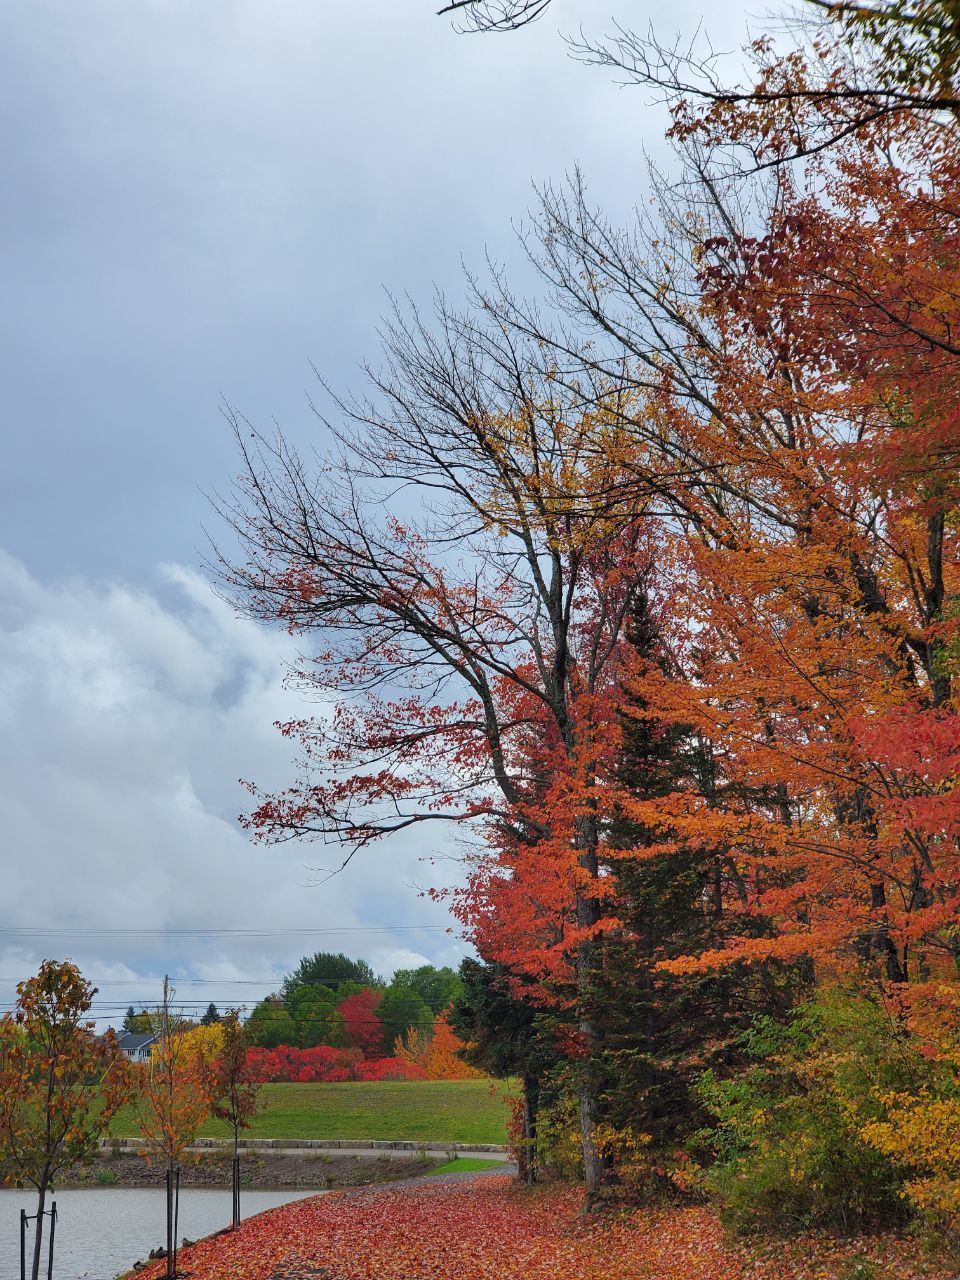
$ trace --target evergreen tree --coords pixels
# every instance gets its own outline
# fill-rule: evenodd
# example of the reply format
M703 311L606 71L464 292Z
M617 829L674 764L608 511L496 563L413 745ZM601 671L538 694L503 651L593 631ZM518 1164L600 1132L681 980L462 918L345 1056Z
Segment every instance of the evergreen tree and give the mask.
M132 1004L127 1010L122 1023L122 1031L126 1033L144 1034L152 1031L152 1018L148 1011L141 1009L140 1013L136 1013Z
M659 962L718 946L732 922L723 909L735 872L731 863L713 848L674 847L667 834L624 819L611 827L611 845L627 850L648 849L650 857L610 861L621 897L622 937L604 940L593 995L596 1019L603 1028L604 1053L598 1067L608 1122L615 1126L651 1135L654 1146L677 1145L702 1122L693 1086L704 1068L727 1072L740 1057L734 1041L759 1012L783 1012L792 1001L800 976L795 968L779 965L728 968L718 973L671 975L658 969ZM721 791L716 764L708 750L685 727L663 723L638 691L627 689L623 705L623 743L618 769L620 783L638 799L652 800L682 789L694 789L711 803ZM629 638L639 658L674 679L646 592L637 595ZM738 914L737 929L764 927L762 920L748 926Z
M211 1002L200 1021L203 1026L215 1024L221 1022L221 1017L215 1004Z
M464 958L459 971L462 988L453 1005L449 1020L454 1032L469 1045L462 1056L467 1061L496 1077L518 1077L522 1085L522 1139L519 1150L521 1179L528 1183L535 1182L537 1174L535 1146L540 1099L546 1082L562 1060L555 1046L556 1018L511 994L509 984L509 971L502 965Z

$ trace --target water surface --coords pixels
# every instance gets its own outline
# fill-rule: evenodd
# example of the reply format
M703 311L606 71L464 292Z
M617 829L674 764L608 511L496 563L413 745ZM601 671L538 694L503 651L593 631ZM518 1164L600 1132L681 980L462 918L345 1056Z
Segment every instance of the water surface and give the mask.
M58 1191L54 1196L58 1209L53 1280L109 1280L165 1242L165 1192L163 1188L98 1188ZM180 1195L178 1236L195 1240L229 1225L231 1214L231 1189L182 1189ZM0 1280L19 1280L19 1227L21 1207L35 1213L36 1193L0 1189ZM242 1191L241 1210L243 1218L317 1192L293 1189L265 1191ZM46 1233L43 1272L46 1277Z

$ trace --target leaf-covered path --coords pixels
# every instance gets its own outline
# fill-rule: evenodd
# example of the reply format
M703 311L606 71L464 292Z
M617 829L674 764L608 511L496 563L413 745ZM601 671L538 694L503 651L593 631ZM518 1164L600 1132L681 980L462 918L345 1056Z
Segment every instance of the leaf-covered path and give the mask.
M892 1236L843 1241L807 1235L752 1248L729 1243L711 1209L695 1208L637 1212L606 1221L585 1221L580 1217L581 1195L577 1189L548 1187L527 1191L512 1186L509 1179L498 1175L440 1184L368 1189L326 1195L293 1203L245 1221L237 1231L210 1238L180 1252L180 1273L194 1280L527 1280L834 1280L854 1273L856 1259L870 1260L877 1280L944 1280L948 1273L923 1263L917 1245ZM139 1274L146 1280L157 1280L165 1271L162 1262Z

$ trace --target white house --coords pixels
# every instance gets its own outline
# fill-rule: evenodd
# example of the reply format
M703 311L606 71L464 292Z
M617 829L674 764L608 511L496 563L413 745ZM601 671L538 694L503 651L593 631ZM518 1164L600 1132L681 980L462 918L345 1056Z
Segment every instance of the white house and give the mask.
M149 1060L151 1047L158 1041L158 1035L152 1032L144 1033L125 1032L118 1037L118 1046L131 1061L141 1062Z

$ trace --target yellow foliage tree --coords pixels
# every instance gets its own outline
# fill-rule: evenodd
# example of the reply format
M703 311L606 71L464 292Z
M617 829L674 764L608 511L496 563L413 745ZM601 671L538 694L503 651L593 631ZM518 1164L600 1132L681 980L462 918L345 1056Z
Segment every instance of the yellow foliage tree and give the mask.
M878 1094L887 1116L864 1125L860 1131L864 1140L907 1172L902 1194L925 1216L945 1232L955 1247L960 1241L960 1100L956 1088L960 1075L960 992L952 985L929 983L917 986L909 997L902 997L902 1015L932 1070L927 1081L913 1092L889 1091Z
M34 1280L39 1276L47 1195L62 1171L86 1157L109 1128L110 1121L130 1093L130 1072L112 1031L98 1038L94 1020L88 1017L96 990L70 961L43 960L37 975L18 984L15 1010L0 1017L0 1182L28 1184L37 1190L35 1230L29 1274Z
M882 1095L881 1100L887 1108L887 1120L868 1123L861 1131L864 1140L902 1167L917 1174L904 1182L904 1193L919 1210L938 1219L955 1236L960 1225L960 1099L933 1096L925 1090L918 1095L895 1093Z
M209 1065L222 1055L224 1047L224 1033L221 1023L214 1023L207 1025L199 1025L179 1033L181 1051L189 1058L193 1058L205 1065Z

